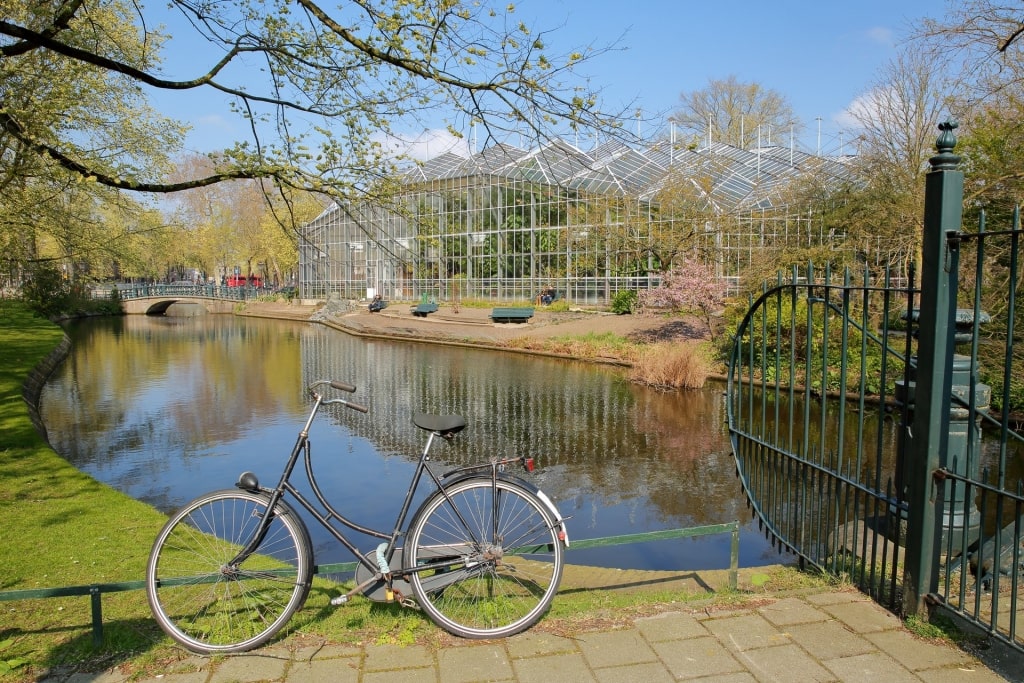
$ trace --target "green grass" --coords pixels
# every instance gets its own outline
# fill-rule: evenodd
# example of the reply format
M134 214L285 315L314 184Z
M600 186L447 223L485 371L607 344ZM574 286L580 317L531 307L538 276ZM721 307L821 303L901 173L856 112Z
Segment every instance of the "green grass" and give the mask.
M532 350L564 355L582 359L610 358L630 363L637 359L645 345L630 341L624 337L611 332L595 333L591 332L583 335L568 335L555 337L548 339L538 339L526 337L517 337L508 341L506 345L511 348Z
M26 376L63 340L60 328L31 314L20 304L0 300L0 516L0 591L44 588L142 580L151 543L166 520L163 514L100 483L77 470L50 449L34 429L21 389ZM189 670L191 656L165 637L152 619L143 590L106 594L102 597L104 642L99 648L93 646L89 597L0 601L0 682L37 680L51 669L96 671L116 666L133 673L164 673ZM339 592L335 583L317 577L306 606L290 622L284 646L297 646L308 642L350 644L380 643L441 645L451 639L420 612L357 597L346 607L332 608L328 600ZM587 591L573 590L557 595L551 611L535 628L557 632L575 630L710 597L708 593ZM751 591L710 595L715 602L736 603L820 580L784 567L760 571ZM591 340L619 344L611 338Z

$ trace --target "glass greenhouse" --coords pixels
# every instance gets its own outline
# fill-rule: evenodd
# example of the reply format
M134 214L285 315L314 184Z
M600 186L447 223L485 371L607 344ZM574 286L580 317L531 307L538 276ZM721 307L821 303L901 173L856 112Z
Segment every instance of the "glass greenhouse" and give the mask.
M713 265L718 275L733 283L755 255L774 247L804 247L843 238L830 233L810 212L792 211L785 199L786 188L805 174L838 179L848 174L843 162L781 147L746 150L719 143L700 149L683 149L664 143L641 151L613 141L584 152L561 140L531 151L507 146L492 146L468 158L448 153L418 165L401 179L400 190L385 203L335 204L303 228L299 246L300 291L303 298L325 299L333 293L354 301L380 295L391 300L457 301L464 298L511 302L533 301L540 291L553 286L569 303L606 305L619 290L641 290L658 284L659 273L676 261L696 258Z

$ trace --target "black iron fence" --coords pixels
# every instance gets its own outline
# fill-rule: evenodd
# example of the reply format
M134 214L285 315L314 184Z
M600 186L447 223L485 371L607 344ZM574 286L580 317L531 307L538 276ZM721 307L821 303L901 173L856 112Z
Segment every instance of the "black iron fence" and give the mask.
M989 231L984 213L975 229L962 226L963 177L955 153L954 124L944 124L926 183L926 208L919 284L914 270L898 282L868 272L835 274L810 268L778 282L753 301L736 334L729 371L728 420L739 474L755 515L771 539L804 562L845 577L886 606L902 614L928 615L937 609L1023 652L1024 640L1018 635L1019 585L1024 570L1024 449L1018 412L1024 404L1024 355L1015 343L1022 330L1017 301L1021 287L1019 210L1006 218L1003 230Z

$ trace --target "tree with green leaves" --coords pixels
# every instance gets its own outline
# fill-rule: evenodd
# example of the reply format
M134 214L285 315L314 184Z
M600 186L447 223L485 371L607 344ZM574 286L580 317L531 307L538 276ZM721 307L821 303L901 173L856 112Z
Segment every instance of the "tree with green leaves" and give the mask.
M4 270L11 281L18 282L31 264L49 260L70 277L106 269L113 262L127 223L108 225L104 220L114 213L137 212L142 208L108 185L95 182L95 175L84 171L83 160L96 159L95 168L124 177L140 173L163 174L168 168L166 151L179 147L182 127L150 110L137 85L114 72L98 70L86 63L63 58L46 50L34 49L24 41L7 34L0 47L0 243L4 256ZM127 3L116 1L96 3L82 20L76 20L63 5L0 0L0 25L7 27L30 26L48 22L55 27L40 38L49 42L62 32L71 50L90 50L99 56L138 68L152 68L151 44L142 43Z
M31 83L5 79L0 128L24 153L102 185L123 190L164 193L241 179L272 179L278 186L326 192L345 199L370 191L378 178L387 177L404 158L399 131L444 120L456 136L473 124L480 125L487 139L500 141L510 134L542 140L563 130L613 130L622 118L601 113L596 97L576 71L596 50L550 54L545 35L517 20L513 4L500 10L484 4L454 0L353 1L331 8L310 0L232 1L211 3L171 0L168 11L182 25L172 38L189 46L195 60L207 62L198 73L172 79L159 67L166 39L150 9L113 0L48 0L26 6L18 0L2 0L0 59L10 75L33 63ZM64 117L37 115L35 91L46 81L43 63L105 84L114 81L126 90L108 99L114 105L126 101L128 93L173 92L182 97L197 91L224 96L248 131L247 139L231 141L210 173L169 181L158 167L137 163L142 126L127 126L104 145L81 145L82 132L100 117L74 108ZM113 14L124 31L112 31L101 15Z

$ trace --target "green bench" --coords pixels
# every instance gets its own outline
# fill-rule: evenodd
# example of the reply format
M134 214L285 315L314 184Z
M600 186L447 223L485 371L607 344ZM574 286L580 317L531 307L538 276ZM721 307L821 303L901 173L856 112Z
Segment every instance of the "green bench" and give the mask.
M429 314L438 311L438 303L420 303L412 309L412 315L420 317L425 317Z
M524 323L534 316L534 308L494 308L489 316L494 323Z

